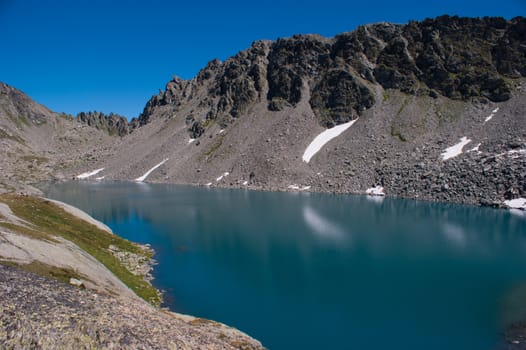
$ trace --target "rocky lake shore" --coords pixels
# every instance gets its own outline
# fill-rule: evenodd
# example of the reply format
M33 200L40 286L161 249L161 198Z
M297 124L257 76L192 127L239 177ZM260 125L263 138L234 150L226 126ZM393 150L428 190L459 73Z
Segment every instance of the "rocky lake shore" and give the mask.
M0 268L0 345L7 348L222 348L260 349L262 344L239 332L215 322L170 313L148 305L160 305L160 294L149 282L153 251L121 239L42 198L36 184L54 181L129 181L264 190L364 194L374 188L390 197L502 207L526 197L526 19L440 17L403 25L382 23L360 26L354 31L327 38L316 35L298 35L273 41L261 40L223 62L213 59L190 81L173 77L159 93L150 98L139 117L131 120L113 113L82 112L75 116L53 112L15 88L0 82ZM324 144L306 160L304 154L314 140L327 131L352 122L352 126ZM517 323L506 335L506 349L524 348L525 326ZM80 288L67 285L70 280L81 281Z

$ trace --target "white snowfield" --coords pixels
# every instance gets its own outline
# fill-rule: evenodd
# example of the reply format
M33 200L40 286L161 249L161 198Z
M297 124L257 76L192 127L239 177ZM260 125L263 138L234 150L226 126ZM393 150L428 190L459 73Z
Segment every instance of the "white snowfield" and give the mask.
M508 208L513 209L517 209L526 210L526 198L518 198L516 199L508 200L504 201L504 203Z
M222 175L217 178L216 177L216 182L219 182L220 181L225 177L229 175L229 172L224 172Z
M471 140L464 136L460 140L460 142L452 146L447 148L441 155L444 161L455 157L461 154L462 154L462 150L464 146L471 142Z
M484 124L491 120L499 110L498 106L497 108L494 109L489 116L485 119Z
M479 148L481 145L481 143L478 143L476 146L468 151L467 151L468 153L473 152L481 153L483 152L480 152Z
M304 162L309 163L312 157L326 144L330 141L338 136L354 124L359 118L343 124L338 125L332 128L326 130L317 135L313 140L308 146L305 151L302 158Z
M384 188L381 186L375 186L377 187L373 187L366 190L366 194L372 196L385 196Z
M526 156L526 149L520 149L518 150L511 150L507 152L508 155L513 158L517 158L521 156Z
M99 173L105 169L106 168L99 168L101 169L97 169L90 172L86 172L76 176L77 179L85 179L95 175Z
M287 187L288 189L300 191L306 191L310 189L312 187L310 186L302 186L302 187L296 184L292 184Z
M142 182L155 170L166 162L169 158L166 158L161 162L153 167L149 170L142 176L135 179L134 181L137 182Z

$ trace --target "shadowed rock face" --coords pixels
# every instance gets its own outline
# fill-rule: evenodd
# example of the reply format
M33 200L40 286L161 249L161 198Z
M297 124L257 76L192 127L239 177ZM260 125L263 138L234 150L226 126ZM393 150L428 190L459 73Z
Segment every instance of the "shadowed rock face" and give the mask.
M101 112L91 111L86 113L84 112L77 114L76 119L79 122L95 128L101 130L106 131L108 134L113 135L124 136L130 133L134 128L136 124L128 123L127 118L113 113L106 115Z
M384 23L361 26L354 31L329 39L314 35L299 35L273 42L257 41L248 49L222 63L215 59L190 82L176 78L167 84L165 91L150 99L139 119L139 125L147 124L158 106L171 105L177 107L198 97L197 91L202 87L208 88L208 96L201 104L208 107L207 119L220 119L224 121L242 116L261 98L267 98L269 111L277 111L296 106L304 94L310 94L310 103L321 124L330 127L350 120L375 104L373 91L376 84L386 89L397 89L410 95L429 95L435 98L438 94L452 99L465 100L482 97L494 102L507 101L511 96L511 88L505 78L517 78L526 76L526 19L518 17L510 21L500 18L464 18L444 16L403 25Z

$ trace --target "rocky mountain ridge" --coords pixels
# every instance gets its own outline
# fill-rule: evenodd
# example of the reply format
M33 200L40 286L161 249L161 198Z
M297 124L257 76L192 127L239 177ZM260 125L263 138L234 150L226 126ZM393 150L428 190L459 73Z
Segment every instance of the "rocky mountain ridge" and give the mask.
M305 188L314 191L346 193L363 193L372 186L383 186L387 194L400 197L497 205L505 200L525 195L524 151L526 147L525 111L526 19L522 17L507 20L500 18L464 18L443 16L405 25L382 23L360 26L354 31L327 38L316 35L299 35L274 41L258 41L224 62L212 59L193 80L172 79L160 93L149 100L140 116L129 122L122 116L97 112L80 113L76 118L55 114L20 94L8 95L3 139L13 150L10 165L20 165L11 177L26 176L23 181L70 178L102 168L97 178L108 180L140 180L150 169L145 181L278 190ZM351 128L327 144L307 163L301 156L311 141L325 129L356 120ZM75 138L52 136L59 141L50 145L47 137L65 132L48 128L37 137L51 119L60 121ZM470 143L458 156L445 161L441 153L464 138ZM22 143L33 143L35 139L43 141L24 151ZM32 157L32 171L19 159ZM17 90L4 84L4 91ZM25 127L24 120L31 121L30 128ZM27 138L28 130L37 134Z
M104 112L91 111L87 112L81 112L76 115L75 120L81 123L100 130L106 131L111 136L116 135L122 137L132 132L138 125L138 121L135 117L129 123L127 118L118 114L110 113L107 116Z
M327 38L314 35L299 35L274 41L258 41L225 62L213 60L191 81L174 77L159 94L150 99L138 119L138 128L123 140L113 156L79 170L104 167L105 179L131 180L138 178L148 170L166 160L147 177L147 181L278 190L300 187L316 191L347 193L363 193L371 186L382 185L389 196L496 205L506 199L525 195L525 164L523 151L526 147L524 81L525 74L526 20L523 16L508 20L500 18L464 18L444 16L401 25L383 23L361 26L354 31ZM302 161L302 155L309 143L325 129L357 119L353 127L327 145L308 163ZM471 147L452 159L444 160L440 154L464 137L469 138ZM493 121L484 121L497 108Z
M525 77L525 44L526 24L524 18L518 17L510 21L500 18L464 18L444 16L438 18L401 25L382 23L360 26L354 32L340 34L330 39L314 35L298 35L273 42L257 41L248 49L222 63L217 60L211 61L191 82L175 78L166 85L165 91L151 98L138 120L140 125L146 124L158 106L171 105L175 111L186 101L193 99L196 90L206 82L210 82L208 98L201 103L210 107L206 119L215 119L227 116L235 118L241 116L258 99L267 99L271 111L281 110L286 106L294 106L301 100L303 83L307 81L311 96L309 102L318 118L329 126L347 121L375 104L373 84L380 85L385 89L396 89L411 95L429 95L435 98L437 94L457 100L467 100L478 97L484 97L494 102L510 100L512 87L507 79Z

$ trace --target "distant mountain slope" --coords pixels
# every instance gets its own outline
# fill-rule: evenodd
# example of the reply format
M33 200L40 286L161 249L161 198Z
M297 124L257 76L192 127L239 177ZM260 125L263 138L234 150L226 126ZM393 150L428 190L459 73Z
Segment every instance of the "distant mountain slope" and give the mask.
M213 60L192 80L172 79L161 93L151 98L138 120L139 128L123 139L114 156L97 164L106 179L132 180L140 177L155 166L160 165L146 177L146 181L288 190L302 187L317 191L363 193L375 184L383 186L387 194L403 197L474 203L491 203L518 196L525 196L526 104L524 78L526 74L526 19L521 17L508 21L501 18L461 18L444 16L404 25L382 23L363 26L354 31L327 38L314 35L300 35L275 41L260 41L224 62ZM313 138L326 128L357 119L353 126L327 144L307 163L302 160L303 153ZM445 160L442 154L447 148L460 142L464 136L467 143L460 155Z
M64 177L63 170L72 167L77 167L97 160L101 153L110 150L115 141L108 135L102 132L80 124L67 115L54 113L45 107L35 102L22 92L4 83L0 83L0 142L2 151L0 155L0 165L2 176L0 183L0 190L13 190L24 184Z

